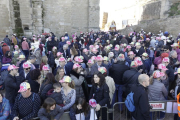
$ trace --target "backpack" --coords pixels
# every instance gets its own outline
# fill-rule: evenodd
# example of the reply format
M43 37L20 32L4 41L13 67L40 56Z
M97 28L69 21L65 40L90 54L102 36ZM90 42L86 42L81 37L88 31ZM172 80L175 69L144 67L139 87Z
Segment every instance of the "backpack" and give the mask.
M135 110L134 102L133 97L134 93L132 92L130 92L127 96L125 102L125 104L127 108L130 112L134 112Z

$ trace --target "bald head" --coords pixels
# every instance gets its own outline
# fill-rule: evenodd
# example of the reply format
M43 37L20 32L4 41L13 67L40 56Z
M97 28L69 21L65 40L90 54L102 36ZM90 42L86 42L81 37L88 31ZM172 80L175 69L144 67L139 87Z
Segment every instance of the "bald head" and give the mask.
M149 76L145 74L140 74L138 78L138 82L145 87L149 86Z

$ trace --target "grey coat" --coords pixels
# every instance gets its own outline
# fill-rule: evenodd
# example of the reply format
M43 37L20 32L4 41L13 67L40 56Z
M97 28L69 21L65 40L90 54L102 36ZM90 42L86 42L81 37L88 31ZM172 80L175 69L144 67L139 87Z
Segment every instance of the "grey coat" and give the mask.
M41 58L42 58L40 49L38 49L40 48L36 49L34 53L32 54L36 56L36 62L33 64L41 64Z
M148 90L148 95L149 101L162 101L166 100L168 93L168 92L163 83L162 84L159 80L155 79L154 80L152 85L149 85Z
M50 113L47 113L45 108L41 108L38 113L38 118L39 116L40 120L49 120L54 119L59 120L61 116L62 116L64 112L63 108L58 105L57 104L54 110L49 112Z
M81 98L85 98L83 90L81 84L82 86L83 80L84 82L84 77L80 75L78 79L75 75L71 74L70 73L71 78L74 82L75 84L76 96L76 100L78 100L81 96Z

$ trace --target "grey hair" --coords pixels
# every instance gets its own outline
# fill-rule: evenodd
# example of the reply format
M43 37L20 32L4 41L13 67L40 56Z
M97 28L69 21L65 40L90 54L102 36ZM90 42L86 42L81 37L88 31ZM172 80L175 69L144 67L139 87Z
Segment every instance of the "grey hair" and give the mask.
M67 48L68 46L69 45L65 44L64 43L63 48Z
M117 57L117 61L125 61L125 58L123 58Z
M174 51L176 50L172 50L169 55L169 57L172 57L173 54L178 52Z
M149 76L145 74L140 74L138 78L138 81L140 84L144 82L145 80L146 82L146 78L149 78Z

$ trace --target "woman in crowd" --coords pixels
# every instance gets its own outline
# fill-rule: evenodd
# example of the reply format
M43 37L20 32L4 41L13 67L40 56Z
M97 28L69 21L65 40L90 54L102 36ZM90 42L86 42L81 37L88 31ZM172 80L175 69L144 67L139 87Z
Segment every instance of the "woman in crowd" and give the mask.
M51 68L52 68L52 71L53 73L56 67L55 60L57 52L57 48L55 47L53 47L52 50L53 51L49 54L48 59L48 63Z
M97 112L98 110L98 114L97 115L99 119L100 115L100 111L102 105L103 106L107 105L109 107L110 104L109 97L110 99L109 94L109 88L105 82L105 77L100 73L96 74L94 74L94 79L92 81L93 85L91 89L90 96L89 94L89 99L90 99L94 98L97 102L96 109ZM107 113L105 109L102 109L102 113L103 112L101 117L102 117L103 120L106 120L107 118Z
M77 50L73 47L71 47L70 52L71 56L71 60L74 60L74 57L78 55L78 54Z
M56 83L54 76L52 73L47 73L45 80L42 82L39 93L40 93L40 96L43 102L45 100L47 96L47 92L51 89L53 89L53 84Z
M57 105L55 100L51 98L47 97L49 98L46 98L43 104L41 109L40 109L38 113L38 118L39 116L40 120L59 120L63 114L64 112L64 110L58 105Z
M84 74L83 76L84 72L83 74L82 69L80 65L76 63L76 64L73 65L73 69L70 74L71 78L74 82L75 83L76 95L76 99L77 99L81 98L79 97L84 98L84 92L82 88L82 84L84 80Z
M77 99L76 103L72 106L69 113L71 120L77 120L76 116L79 114L81 114L83 116L84 115L85 116L85 120L90 120L90 108L89 104L87 104L85 99L81 98Z
M57 71L57 73L55 77L55 80L59 82L59 80L63 79L63 78L65 74L64 69L61 67L59 67Z
M5 93L1 91L0 94L0 120L7 120L9 116L10 112L10 105L9 100L5 98L4 94Z
M12 59L10 51L6 51L6 53L3 57L2 62L4 64L10 63L9 64L11 63Z
M39 91L40 86L40 82L41 74L39 69L35 69L31 71L30 72L30 79L32 80L28 80L28 84L29 83L31 87L31 91L35 93L38 93Z
M43 56L41 60L40 69L40 71L42 71L42 67L45 65L48 65L48 60L47 56Z
M63 110L66 111L70 109L73 105L75 103L76 97L76 90L73 88L75 87L74 83L70 77L68 76L64 76L62 80L58 81L61 83L62 87L61 92L64 103Z

